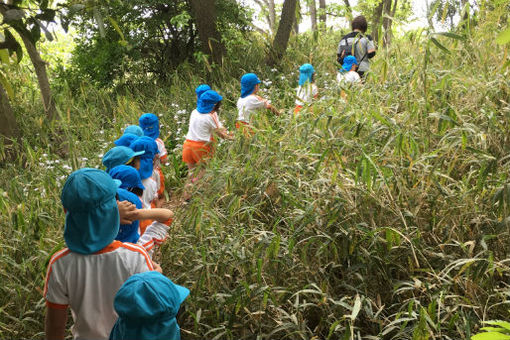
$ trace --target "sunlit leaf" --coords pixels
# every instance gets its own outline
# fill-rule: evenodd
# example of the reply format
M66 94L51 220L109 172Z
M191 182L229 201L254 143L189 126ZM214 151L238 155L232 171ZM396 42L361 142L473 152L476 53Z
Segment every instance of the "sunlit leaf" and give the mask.
M499 34L496 39L496 42L499 44L505 44L510 42L510 28L507 29Z
M12 87L10 83L1 71L0 74L0 82L5 90L8 96L11 100L14 98L14 92Z

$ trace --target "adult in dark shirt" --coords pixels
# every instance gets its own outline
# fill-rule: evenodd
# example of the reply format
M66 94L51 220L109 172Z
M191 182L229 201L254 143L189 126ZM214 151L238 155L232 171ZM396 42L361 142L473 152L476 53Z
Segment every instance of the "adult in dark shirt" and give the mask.
M353 31L343 37L342 38L338 46L337 55L339 61L341 57L346 57L342 53L346 46L353 46L353 54L356 58L359 64L357 71L361 78L370 69L370 59L374 57L376 53L375 45L371 36L364 33L367 31L367 22L365 16L358 16L353 19L351 25Z

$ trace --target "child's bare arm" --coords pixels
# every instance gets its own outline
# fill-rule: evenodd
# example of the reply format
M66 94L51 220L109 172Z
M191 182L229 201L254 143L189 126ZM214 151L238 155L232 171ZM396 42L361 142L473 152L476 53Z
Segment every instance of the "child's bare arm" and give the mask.
M155 220L161 223L163 223L167 221L172 218L174 214L171 210L162 208L155 208L153 209L141 209L137 210L137 219L140 220Z
M273 113L278 116L280 115L280 111L272 105L270 104L268 104L268 109Z
M65 336L65 332L67 319L67 308L63 309L59 309L48 307L46 308L45 331L45 336L47 340L64 340Z
M224 139L228 139L230 140L234 138L234 136L229 133L225 128L214 129L215 134L219 136L220 138Z

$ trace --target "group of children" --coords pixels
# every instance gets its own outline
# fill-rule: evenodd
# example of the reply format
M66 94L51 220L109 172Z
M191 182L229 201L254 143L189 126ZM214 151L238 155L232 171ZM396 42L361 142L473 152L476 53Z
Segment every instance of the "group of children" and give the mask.
M74 324L71 330L75 339L180 339L176 317L179 307L189 294L189 290L176 284L161 274L161 268L152 258L154 248L166 240L174 213L168 209L160 208L165 197L164 177L161 166L168 156L163 142L159 137L159 120L154 114L146 113L139 118L139 125L128 126L121 137L113 142L117 145L104 154L102 161L107 171L89 168L78 169L69 176L62 190L61 199L66 215L64 237L67 248L55 253L49 261L44 290L47 308L45 331L47 339L64 339L68 308L72 313Z
M164 143L159 137L159 121L157 116L147 112L139 118L139 125L128 126L121 137L114 141L115 146L104 154L102 161L106 171L89 168L78 169L68 177L61 194L61 199L66 215L64 237L67 248L55 253L49 261L44 290L47 307L45 332L47 339L64 339L68 308L71 309L74 322L72 332L75 339L180 339L176 317L179 307L189 294L189 290L176 284L161 274L161 268L152 258L154 248L166 240L173 216L172 210L161 208L165 199L165 185L162 167L168 157ZM233 135L224 128L218 116L223 98L207 84L196 87L196 109L191 112L188 131L183 147L182 158L190 170L190 186L204 174L194 169L213 155L215 137L232 139ZM241 79L241 95L237 102L238 116L235 127L244 135L253 135L252 122L255 113L260 110L268 110L279 116L280 111L258 94L261 81L254 73L247 73ZM318 89L315 83L315 71L312 65L305 64L300 67L300 76L294 113L298 113L318 96ZM356 60L349 57L345 59L339 81L358 82L354 75Z

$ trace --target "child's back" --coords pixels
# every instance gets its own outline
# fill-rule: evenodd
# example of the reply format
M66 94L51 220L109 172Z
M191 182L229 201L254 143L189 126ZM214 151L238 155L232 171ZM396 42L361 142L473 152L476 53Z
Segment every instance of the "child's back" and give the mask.
M70 175L62 191L62 202L67 212L64 237L68 247L54 254L49 263L45 283L44 296L47 302L47 323L46 334L47 338L62 336L58 332L65 329L65 320L59 311L71 309L74 321L72 331L75 339L107 339L110 331L117 317L113 309L113 299L118 289L133 274L153 270L153 263L142 246L114 241L119 230L120 220L116 197L117 186L108 174L96 169L81 169Z

